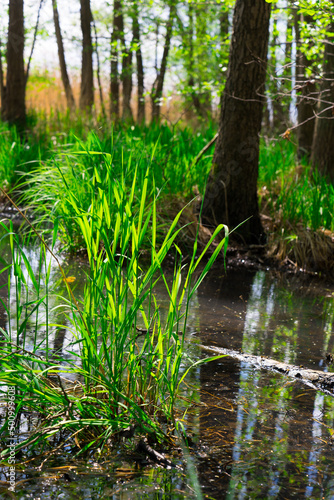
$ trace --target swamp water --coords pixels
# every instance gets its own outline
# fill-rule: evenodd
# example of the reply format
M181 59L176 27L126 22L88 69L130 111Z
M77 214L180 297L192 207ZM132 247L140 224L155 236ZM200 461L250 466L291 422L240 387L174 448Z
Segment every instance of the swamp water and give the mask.
M195 405L188 413L185 425L194 443L186 466L179 450L168 456L177 467L168 469L153 465L132 453L125 442L116 449L109 450L100 461L77 458L63 450L49 458L33 460L38 452L33 453L22 469L18 456L16 470L16 494L7 495L8 467L0 468L0 498L41 499L93 499L102 498L125 499L171 499L194 498L233 499L334 499L334 396L314 389L300 382L272 372L258 370L244 362L225 357L199 367L188 377L184 395L195 393ZM308 278L289 277L268 271L229 271L225 277L222 268L216 267L208 276L192 302L188 328L191 350L200 357L202 353L198 343L232 349L318 370L333 371L333 365L326 363L326 353L334 353L334 286L319 286ZM80 297L85 279L84 262L77 261L64 263L67 275L75 276L75 293ZM52 348L59 352L71 339L65 323L63 328L54 331ZM55 267L51 275L58 294L66 295L59 271ZM32 321L31 328L31 343L43 335L43 330L37 332ZM32 422L23 419L18 432L24 436ZM6 316L0 310L0 326L6 327ZM32 263L38 259L32 249L28 257ZM1 288L1 296L5 297L7 289ZM163 310L164 300L163 293L160 298ZM49 308L58 306L56 300Z

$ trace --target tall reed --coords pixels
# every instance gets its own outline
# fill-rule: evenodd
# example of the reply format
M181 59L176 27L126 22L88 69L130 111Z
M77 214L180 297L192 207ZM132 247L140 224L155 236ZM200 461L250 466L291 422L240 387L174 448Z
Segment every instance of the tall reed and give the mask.
M50 327L61 326L46 324L45 342L29 350L25 348L25 333L19 316L16 329L2 330L0 383L4 386L10 384L15 386L17 393L17 411L37 411L41 418L37 427L27 438L17 444L17 449L36 446L62 431L63 443L75 443L81 451L103 445L109 439L127 432L150 434L159 441L171 439L176 416L175 409L181 385L191 368L207 360L192 359L185 348L189 302L220 252L226 252L228 232L227 226L220 225L213 234L203 251L199 252L195 240L189 264L183 264L181 251L175 242L181 230L178 224L182 211L178 213L166 232L162 242L158 244L157 194L151 166L152 158L142 176L138 165L132 170L134 174L131 183L124 172L118 178L115 173L112 155L99 152L87 152L79 155L98 159L98 165L103 164L103 179L99 166L94 166L91 175L91 202L88 208L82 205L77 193L67 181L60 168L59 172L63 180L63 195L71 211L72 221L87 251L89 266L84 296L79 305L70 298L63 300L63 306L72 335L72 343L55 357L50 351L49 340ZM18 300L19 308L32 307L34 311L46 306L48 290L44 294ZM168 312L164 319L154 292L158 282L162 282L169 298ZM164 260L171 251L175 253L175 264L171 282L164 269ZM27 287L20 273L21 266L16 266L14 259L11 264L19 286ZM221 231L225 233L208 259L203 259L213 241L219 236ZM9 229L13 260L20 243ZM41 278L31 273L30 278L36 290L40 289ZM68 157L67 168L71 168L72 157ZM46 264L45 248L42 244L42 255ZM6 423L1 430L6 432Z

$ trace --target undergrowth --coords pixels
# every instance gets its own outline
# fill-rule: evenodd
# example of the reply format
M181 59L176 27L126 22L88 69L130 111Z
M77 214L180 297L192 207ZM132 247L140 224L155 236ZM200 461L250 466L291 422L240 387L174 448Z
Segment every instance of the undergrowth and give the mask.
M305 270L318 271L330 271L334 269L334 187L331 182L309 166L305 159L298 164L296 157L296 148L293 143L282 140L272 140L262 144L260 152L259 186L260 208L263 214L269 216L270 222L267 226L269 241L268 252L280 260L288 259L292 263Z
M41 244L39 264L35 270L11 224L9 228L1 221L4 237L9 240L11 258L3 263L3 273L8 273L9 300L2 300L8 319L8 329L1 329L0 355L1 359L0 385L4 401L10 385L15 391L15 419L20 414L35 415L35 422L28 435L15 445L15 452L47 447L52 437L61 434L61 446L70 445L80 453L103 446L124 433L146 435L157 441L171 443L176 430L182 430L182 413L176 414L176 404L182 383L191 368L208 360L192 359L185 344L189 302L220 252L226 252L228 229L222 225L217 228L203 251L198 253L196 238L188 266L182 263L182 253L175 243L181 211L170 224L161 243L157 243L157 201L155 183L149 162L143 175L135 166L131 182L123 175L117 180L113 179L113 158L109 154L85 153L87 162L94 156L104 164L104 171L108 176L103 183L97 166L91 173L90 182L96 194L88 208L82 207L76 193L62 176L64 195L74 214L73 221L87 251L89 266L84 295L81 299L75 299L70 287L71 278L65 278L69 291L68 299L62 298L56 307L66 318L66 329L70 332L71 340L56 350L51 347L56 329L64 329L64 324L51 324L49 317L51 263L45 241ZM167 316L163 320L155 294L155 288L160 281L164 284L169 300ZM166 276L163 266L166 255L172 251L176 254L172 281ZM44 325L45 333L42 340L30 342L32 325L36 330ZM204 258L213 241L222 230L225 234L205 263ZM2 435L7 436L10 423L8 417L0 430ZM51 245L52 250L56 242L58 225L56 220ZM10 448L2 450L3 460L10 455ZM141 259L145 242L145 260ZM71 157L66 165L71 168Z

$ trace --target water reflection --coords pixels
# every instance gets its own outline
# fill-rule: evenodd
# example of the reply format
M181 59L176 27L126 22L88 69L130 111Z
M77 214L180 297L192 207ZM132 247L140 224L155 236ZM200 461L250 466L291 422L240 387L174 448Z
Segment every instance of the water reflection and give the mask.
M201 412L200 423L201 440L208 445L208 457L199 464L200 477L205 492L215 498L241 499L276 498L334 498L332 474L334 468L333 429L334 401L332 397L276 374L256 371L244 363L225 358L220 361L201 367L201 400L209 406ZM333 344L333 305L332 290L325 299L308 287L305 296L305 286L297 288L295 281L285 281L283 287L276 277L264 272L254 274L251 282L240 273L206 283L199 295L201 325L205 342L225 347L238 348L246 353L267 356L290 363L326 370L333 369L324 363L324 355ZM212 316L207 308L207 294L215 305ZM236 280L239 280L241 294L235 298ZM205 469L206 462L210 463L211 471L209 479ZM220 328L224 323L229 325L229 332ZM228 306L228 297L234 304L234 308ZM225 408L229 404L233 406L233 412Z
M186 424L188 431L199 435L200 447L196 458L199 478L204 494L214 499L319 498L334 499L334 481L331 476L334 469L333 439L334 401L332 397L279 375L255 370L245 363L224 358L202 366L192 373L189 381L201 403L196 411L190 411ZM196 330L205 344L229 348L319 370L333 371L333 366L326 363L326 353L334 353L333 336L334 312L333 288L319 288L312 282L298 280L263 271L255 272L236 271L225 276L217 268L200 288L197 295L193 297L189 314L189 339ZM191 480L179 471L159 471L154 468L139 470L132 463L126 464L131 472L120 481L111 462L103 465L99 477L90 469L78 468L76 476L71 485L59 484L49 471L43 472L44 494L40 491L42 483L36 480L36 471L24 472L22 479L28 478L27 495L47 498L50 493L61 493L63 498L72 498L74 488L83 487L87 498L98 498L104 494L115 498L193 498L191 491ZM50 298L40 311L31 313L27 322L26 348L32 348L35 341L45 338L45 329L50 328L50 351L54 355L68 349L72 338L65 315L58 308L65 294L65 287L57 267L51 269L49 284ZM85 279L85 262L80 260L70 261L64 258L62 262L67 275L76 276L74 288L78 299L82 298ZM41 266L39 254L30 250L29 258L32 266L37 269ZM162 315L164 310L164 285L157 289ZM16 306L14 293L9 306L13 316ZM194 345L189 352L194 358L201 354ZM0 310L0 327L6 324L5 315ZM7 291L4 286L0 291L4 302ZM31 286L27 300L34 298ZM4 285L6 276L4 272L0 277ZM27 431L30 424L24 424L22 430ZM49 260L42 267L47 272ZM190 395L188 387L183 395Z

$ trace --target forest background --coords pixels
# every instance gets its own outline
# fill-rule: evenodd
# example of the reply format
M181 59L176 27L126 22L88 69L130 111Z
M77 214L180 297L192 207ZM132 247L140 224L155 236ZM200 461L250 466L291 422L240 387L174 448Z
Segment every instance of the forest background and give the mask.
M204 195L206 179L210 171L213 149L228 72L232 34L242 39L235 22L234 2L188 0L184 1L84 1L71 3L41 0L32 2L16 1L2 2L0 75L1 113L3 123L15 124L19 130L34 131L29 140L35 140L41 155L51 156L50 140L59 143L59 133L74 134L83 141L94 130L97 135L107 137L111 128L123 127L123 133L141 142L144 128L155 129L150 141L155 142L163 129L167 137L159 142L166 154L160 176L176 197L188 201L195 195ZM231 91L243 94L243 115L253 116L253 111L245 104L253 99L261 103L261 145L259 158L258 133L235 113L235 123L229 126L229 134L239 139L239 151L235 152L236 145L228 145L232 157L223 161L228 165L246 163L247 150L255 157L253 166L242 166L243 174L239 176L226 172L212 170L206 195L209 199L210 183L216 188L218 201L203 203L203 227L213 228L216 223L227 223L232 229L252 216L254 226L247 231L248 222L239 231L244 243L260 243L270 237L269 253L292 261L300 267L323 270L333 267L329 259L333 226L332 192L333 166L333 2L327 0L290 2L271 2L270 20L261 35L257 11L263 2L243 3L243 7L255 20L253 39L257 39L265 57L251 56L265 74L263 83L242 83L239 90L235 91L237 83L245 76L248 62L242 61L243 69L230 69ZM4 186L17 186L23 179L18 173L17 162L21 172L29 173L37 158L16 157L11 165L5 146L2 174ZM35 205L34 190L25 177L26 204ZM183 134L183 158L175 157L174 141L179 141L178 134ZM233 205L247 207L242 213L234 214ZM175 166L173 175L166 171L170 160ZM218 139L214 163L220 155ZM43 206L50 210L51 200ZM259 198L256 204L249 199Z
M83 453L124 436L149 435L156 441L175 445L175 435L185 435L184 420L189 402L179 397L183 381L191 369L206 361L188 354L187 319L191 300L216 258L226 253L231 231L235 242L262 253L259 259L273 257L295 268L322 275L334 270L334 44L334 2L329 0L268 2L264 0L238 0L231 2L190 0L96 2L88 0L72 2L10 0L2 3L0 71L1 118L0 127L0 182L3 199L14 203L26 223L23 233L14 231L13 221L0 223L10 253L2 268L5 316L1 329L1 386L4 399L8 385L15 385L17 408L36 412L40 424L21 442L15 443L16 452L50 443L50 436L62 435L60 446L69 441ZM76 298L71 287L76 278L65 273L59 254L82 252L89 264L82 298ZM41 244L37 269L33 269L24 245L28 226ZM50 291L51 255L59 267L59 282L66 285L67 297ZM169 299L164 317L154 293L158 281L164 285ZM50 303L56 296L59 319L49 322ZM172 278L163 270L168 257L173 271ZM1 430L7 436L10 422L7 417ZM65 331L71 333L69 343L63 347ZM50 347L61 335L61 348ZM7 457L11 450L3 450L0 457Z

